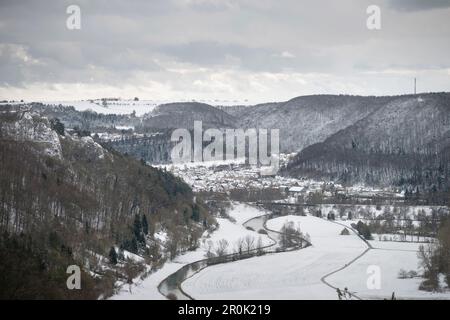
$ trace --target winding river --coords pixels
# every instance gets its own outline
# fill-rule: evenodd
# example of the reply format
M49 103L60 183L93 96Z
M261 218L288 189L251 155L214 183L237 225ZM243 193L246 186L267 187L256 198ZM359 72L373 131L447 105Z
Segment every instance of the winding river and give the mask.
M252 218L243 223L243 227L248 227L256 231L262 229L266 231L269 238L273 240L273 243L262 248L250 250L249 252L242 254L231 254L218 258L205 259L193 262L186 265L167 277L159 284L158 289L160 293L169 299L178 300L194 300L194 298L182 290L181 283L192 276L211 265L230 262L240 260L251 258L261 254L265 254L282 252L302 249L312 244L304 239L301 239L300 243L288 248L281 248L278 240L281 233L267 228L266 223L268 220L282 215L268 214Z

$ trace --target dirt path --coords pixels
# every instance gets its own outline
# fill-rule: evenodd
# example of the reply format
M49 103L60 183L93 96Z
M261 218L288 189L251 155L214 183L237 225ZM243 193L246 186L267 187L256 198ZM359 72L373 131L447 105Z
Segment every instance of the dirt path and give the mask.
M354 233L367 245L367 249L359 255L352 260L347 263L342 267L331 272L325 275L321 278L322 283L335 290L339 289L325 280L327 279L326 278L343 270L359 259L363 256L370 250L374 249L370 243L365 239L355 230L353 228L341 223L334 221L330 221L330 223L333 223L341 225L348 229L349 229ZM349 290L347 292L354 298L358 300L363 300L363 299L354 293ZM342 288L340 288L341 291L343 292Z

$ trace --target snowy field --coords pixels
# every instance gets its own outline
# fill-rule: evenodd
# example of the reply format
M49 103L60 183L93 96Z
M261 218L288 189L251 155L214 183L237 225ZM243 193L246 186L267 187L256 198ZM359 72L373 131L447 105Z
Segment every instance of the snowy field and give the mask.
M412 243L381 241L375 240L369 242L373 248L369 250L367 244L352 232L346 236L339 233L344 229L343 225L311 216L284 216L267 221L267 228L279 231L287 221L291 221L305 233L309 233L313 245L305 249L289 252L269 254L259 257L207 267L182 283L183 290L196 299L232 300L263 299L337 299L335 287L342 289L346 287L362 299L389 299L393 291L398 299L450 299L450 292L430 293L418 290L422 278L398 279L399 270L422 272L418 267L417 251L420 244ZM246 229L242 224L252 218L266 214L263 210L243 204L235 204L228 215L236 221L218 218L219 228L212 233L203 235L199 249L177 257L174 261L166 263L162 268L144 280L137 281L130 289L126 284L112 299L165 299L156 288L165 278L187 264L204 258L208 241L217 242L225 238L230 244L231 250L237 240L248 235L261 236L255 232ZM380 287L369 289L367 283L370 276L369 269L374 266L380 269ZM264 246L273 243L267 236L261 235ZM350 224L351 220L340 223Z
M386 211L390 213L394 213L396 209L399 210L404 210L406 216L412 219L416 219L419 214L423 214L427 216L431 215L433 210L443 210L448 211L448 208L444 206L414 205L406 206L380 205L378 210L376 205L364 205L360 204L350 205L342 205L322 204L318 206L324 216L331 212L338 216L339 216L339 208L341 205L344 210L344 219L346 219L348 212L352 212L353 216L357 215L359 220L365 221L366 220L363 216L364 213L368 218L374 219L379 216L385 213ZM416 225L418 225L417 221L412 222ZM351 222L358 222L357 220Z
M188 101L184 100L179 101L165 100L140 100L136 101L133 99L120 99L116 101L108 100L108 105L104 107L101 99L95 99L93 100L63 101L40 101L45 104L54 105L73 106L76 110L81 111L91 110L101 114L131 114L134 110L137 116L141 116L154 110L158 105L176 102L194 102L193 100ZM222 100L200 100L195 102L206 103L215 106L249 105L249 101L242 101L234 100L230 101ZM17 102L9 104L21 104Z
M302 231L310 234L313 246L302 250L284 253L278 253L250 259L209 267L182 283L182 288L196 299L327 299L337 299L337 295L334 289L327 286L320 280L323 276L343 266L366 250L367 245L355 235L343 236L338 235L344 227L315 217L288 216L269 220L267 224L268 228L278 231L287 220L300 225Z
M228 214L237 221L233 223L225 219L217 219L219 224L219 228L210 234L205 233L202 238L200 247L194 251L186 253L177 257L174 261L168 262L160 269L143 280L135 280L135 284L131 286L126 285L114 296L110 299L117 300L155 300L166 299L159 291L157 287L166 277L175 272L183 266L189 263L206 258L205 257L207 241L217 242L225 238L230 244L231 249L234 243L240 238L250 235L257 239L260 235L264 245L268 245L274 243L271 239L264 235L256 234L258 233L246 229L242 224L252 218L267 214L264 211L244 204L236 203Z
M254 231L248 230L241 224L232 222L226 219L218 218L216 219L219 224L219 228L210 235L202 238L200 248L195 251L187 253L176 258L176 262L184 262L188 263L193 261L205 259L205 255L207 247L208 242L210 241L214 244L223 239L227 240L229 244L228 253L230 254L235 246L235 245L240 238L244 238L247 236L251 236L255 238L255 242L260 236L262 241L262 245L265 246L275 243L265 235L259 234Z
M429 293L424 291L418 290L419 286L423 279L419 278L405 279L399 279L398 274L401 269L408 271L412 270L421 273L418 263L417 253L420 243L395 242L379 241L374 240L370 242L374 249L370 250L356 262L345 269L329 277L327 280L334 285L338 287L348 286L352 291L356 291L358 296L365 299L389 299L394 291L397 299L450 299L450 292L436 293ZM379 288L367 285L367 281L369 277L368 271L371 266L379 267L380 275L380 284Z
M165 102L161 101L152 101L146 100L138 101L130 100L108 101L108 106L103 106L101 100L83 100L79 101L62 101L42 102L47 104L54 105L73 106L76 110L81 111L85 111L90 110L102 114L131 114L134 110L137 116L141 116L145 114L154 110L156 106Z
M362 240L353 233L347 236L339 235L344 226L311 216L288 216L269 220L267 224L269 229L279 230L286 221L291 221L300 226L301 230L310 234L313 246L299 251L275 254L209 267L182 283L182 289L197 299L337 299L336 291L323 283L321 279L325 277L326 282L342 290L346 287L362 299L389 299L394 291L397 299L450 299L450 292L438 293L429 293L418 290L422 278L398 279L399 270L422 272L418 267L417 251L420 244L412 243L377 241L370 241L373 248L354 261L353 260L362 254L368 247ZM366 285L371 276L369 272L373 266L380 269L380 287ZM325 275L344 268L329 276Z

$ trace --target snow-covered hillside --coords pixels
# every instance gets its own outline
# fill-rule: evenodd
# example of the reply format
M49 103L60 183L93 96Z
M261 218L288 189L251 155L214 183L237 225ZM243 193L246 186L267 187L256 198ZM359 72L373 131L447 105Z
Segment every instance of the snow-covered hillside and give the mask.
M42 118L38 115L26 109L20 110L14 113L15 121L5 121L2 119L0 126L0 131L10 139L20 142L30 141L37 145L41 152L52 157L62 158L62 148L58 134L50 128L50 124L47 118Z
M143 100L141 101L127 100L109 101L104 105L101 100L81 100L79 101L46 101L42 103L52 105L73 106L76 110L81 111L85 111L90 110L102 114L130 114L135 112L138 117L152 111L155 107L164 102L162 101Z
M42 101L42 103L52 105L73 106L76 110L81 111L91 110L101 114L130 114L134 112L137 116L141 116L154 110L157 106L175 102L172 100L147 100L121 99L107 100L105 105L101 99L91 99L93 100L55 101ZM231 100L230 101L224 100L199 100L198 102L220 107L225 106L230 106L248 104L250 103L247 101ZM181 102L187 102L186 100ZM193 100L188 102L194 102Z

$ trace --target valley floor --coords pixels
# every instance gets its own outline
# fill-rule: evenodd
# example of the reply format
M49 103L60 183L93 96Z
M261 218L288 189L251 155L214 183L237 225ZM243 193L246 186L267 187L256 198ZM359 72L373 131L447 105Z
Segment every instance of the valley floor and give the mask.
M376 241L370 241L370 246L353 232L346 236L339 233L352 221L332 222L312 216L284 216L267 221L267 228L279 231L286 221L292 221L305 233L309 234L313 245L307 248L295 251L269 254L259 257L210 266L195 274L180 285L183 290L196 299L214 299L218 300L235 299L338 299L336 288L346 288L358 298L365 299L389 299L394 291L397 299L450 299L450 292L430 293L418 290L422 278L398 279L400 269L419 271L417 253L419 244L415 243ZM241 225L251 218L266 214L264 211L244 204L236 204L229 214L236 222L218 218L220 226L216 231L203 240L201 247L196 251L187 253L168 263L161 269L131 288L131 292L125 287L112 299L165 299L156 288L163 279L184 265L204 258L206 242L227 239L231 245L239 238L251 234L261 236ZM380 286L375 288L368 286L374 266L379 272ZM262 240L266 246L273 241L265 235Z
M185 265L200 260L205 259L208 241L215 243L223 239L227 240L232 248L238 239L246 237L248 235L252 236L256 239L260 237L264 246L274 243L268 236L259 234L255 231L248 230L242 225L248 220L266 214L263 210L244 204L235 204L229 214L235 221L232 222L227 219L218 218L219 228L210 234L205 233L202 238L200 247L196 250L179 256L172 261L165 263L163 267L152 274L143 280L135 281L135 284L131 286L126 285L115 295L110 299L117 300L156 300L167 299L158 291L158 285L167 277Z
M426 291L418 290L420 283L424 280L421 278L399 279L398 274L401 269L419 271L417 252L421 243L378 241L374 240L370 242L373 247L355 263L328 278L329 282L338 287L347 286L358 293L358 296L364 299L389 299L394 291L397 299L450 299L450 291L440 293L438 292L431 293ZM373 266L378 267L380 276L380 284L379 288L369 289L367 283L370 279L370 271Z
M322 276L339 268L366 250L366 245L354 234L347 236L338 236L343 227L315 217L288 216L269 220L267 224L268 229L279 230L287 220L300 224L302 232L306 232L311 236L312 246L301 250L290 252L273 254L251 259L211 267L204 270L183 283L182 287L186 292L199 299L337 299L336 291L321 281Z

